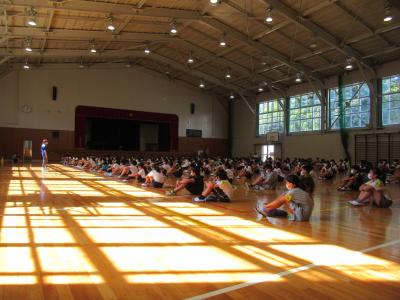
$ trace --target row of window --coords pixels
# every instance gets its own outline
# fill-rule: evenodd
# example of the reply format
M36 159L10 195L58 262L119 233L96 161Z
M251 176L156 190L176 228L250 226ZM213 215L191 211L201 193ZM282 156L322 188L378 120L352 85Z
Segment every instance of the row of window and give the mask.
M329 127L332 129L347 128L364 128L370 125L371 108L370 89L366 83L354 83L343 87L341 95L339 95L339 88L328 89L328 107ZM290 133L298 132L317 131L322 129L321 118L322 110L321 103L318 97L315 93L308 93L300 95L296 95L289 98L288 105L288 129ZM400 124L400 75L382 78L382 96L381 117L382 125L384 126ZM284 107L285 103L284 99L279 99L260 103L258 109L258 134L261 135L270 132L284 132L285 116L285 112Z

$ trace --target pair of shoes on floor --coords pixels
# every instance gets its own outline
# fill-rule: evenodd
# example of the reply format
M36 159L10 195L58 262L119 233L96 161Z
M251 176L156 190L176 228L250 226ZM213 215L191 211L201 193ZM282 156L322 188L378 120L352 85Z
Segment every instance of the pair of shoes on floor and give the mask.
M337 190L341 191L351 191L351 189L347 187L342 187Z
M202 196L197 196L199 197L196 197L192 199L194 203L195 202L206 202L206 197Z
M141 186L143 187L147 187L150 186L146 183L142 183Z
M370 203L368 202L370 201L360 201L359 199L355 199L355 200L348 201L349 204L355 206L362 206Z
M176 194L177 193L173 190L168 190L170 191L166 191L166 195L171 196L175 196Z
M259 221L263 219L265 217L266 219L268 213L264 212L264 204L266 204L262 201L257 201L256 207L254 209L256 213L256 220Z

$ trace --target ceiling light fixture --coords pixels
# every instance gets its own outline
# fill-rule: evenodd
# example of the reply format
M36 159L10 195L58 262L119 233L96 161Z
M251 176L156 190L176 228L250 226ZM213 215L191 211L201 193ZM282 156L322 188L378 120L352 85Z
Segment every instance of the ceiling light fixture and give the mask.
M115 27L113 21L113 17L111 16L107 18L108 22L107 26L107 30L111 31L115 31L116 28Z
M302 81L301 74L299 73L296 74L295 82L297 83L301 83Z
M270 8L267 9L267 13L266 20L265 18L266 23L271 24L273 21L272 13L272 9Z
M145 54L148 55L152 52L151 51L147 45L144 51Z
M384 6L384 17L383 21L386 22L391 22L393 18L392 14L391 13L391 5L389 0L386 0Z
M230 71L231 70L228 70L225 76L226 79L230 79L232 77Z
M226 47L227 44L225 40L225 34L222 34L220 39L219 42L219 46L222 47Z
M205 88L205 84L203 80L200 80L199 87L199 88L203 88L201 89Z
M171 35L176 35L178 32L176 24L176 20L174 18L171 23L170 32Z
M83 57L81 57L79 67L81 69L85 68L85 66L83 62Z
M312 36L311 39L311 41L309 45L310 48L313 49L317 48L318 44L317 44L315 36Z
M259 92L263 92L264 90L263 86L261 85L263 84L259 84L257 91Z
M229 98L232 100L235 99L235 95L233 91L231 91L230 94Z
M27 23L29 26L33 26L31 27L37 26L37 25L36 21L34 17L29 17Z
M26 57L25 62L23 66L23 69L26 70L30 69L30 67L28 63L28 57Z
M95 45L95 41L93 40L90 41L91 47L90 52L94 54L94 53L98 53L97 52Z
M31 41L32 41L30 37L29 37L25 39L25 51L28 52L32 52L33 50L31 46Z
M193 64L194 62L193 55L192 57L192 52L190 52L189 55L187 62L190 64Z
M219 0L209 0L209 2L211 6L215 6L219 4L220 4L221 1Z
M34 11L33 7L30 7L27 11L28 16L29 16L27 20L27 24L32 27L37 26L36 18L36 14L37 14L35 10Z
M348 71L353 69L352 60L351 58L347 58L347 63L345 67L345 70L349 70Z

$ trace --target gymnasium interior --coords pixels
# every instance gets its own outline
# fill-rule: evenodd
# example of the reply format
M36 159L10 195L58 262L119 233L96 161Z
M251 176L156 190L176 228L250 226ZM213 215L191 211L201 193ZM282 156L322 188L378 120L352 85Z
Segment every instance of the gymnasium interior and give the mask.
M0 299L5 300L256 299L400 299L400 0L0 0ZM268 204L290 192L291 174L300 179L307 164L316 187L307 197L313 202L311 217L303 222L269 215ZM129 177L141 163L152 169L165 165L162 189ZM205 190L197 195L177 188L181 180L190 179L194 168L201 172ZM231 172L229 201L208 200L206 189L210 183L214 194L228 173L227 168ZM258 180L271 163L283 178L272 188L258 185ZM367 202L359 200L372 172L386 175ZM364 170L364 182L354 190L344 185L358 168ZM329 178L320 173L329 166L337 166ZM375 191L389 204L384 207L375 201ZM105 159L111 161L102 172L99 168ZM176 167L183 171L179 176L169 170Z

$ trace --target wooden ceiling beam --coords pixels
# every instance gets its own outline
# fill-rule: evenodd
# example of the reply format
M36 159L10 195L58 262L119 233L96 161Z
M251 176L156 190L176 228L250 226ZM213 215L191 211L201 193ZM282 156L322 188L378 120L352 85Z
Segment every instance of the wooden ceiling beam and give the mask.
M374 67L372 62L368 60L362 58L362 54L353 48L347 45L343 45L340 40L339 40L329 32L324 29L311 21L309 19L305 18L294 9L290 7L281 1L277 0L259 0L272 6L275 11L277 11L295 24L304 29L312 33L316 37L322 40L329 45L334 48L345 56L354 58L365 66L372 70Z

